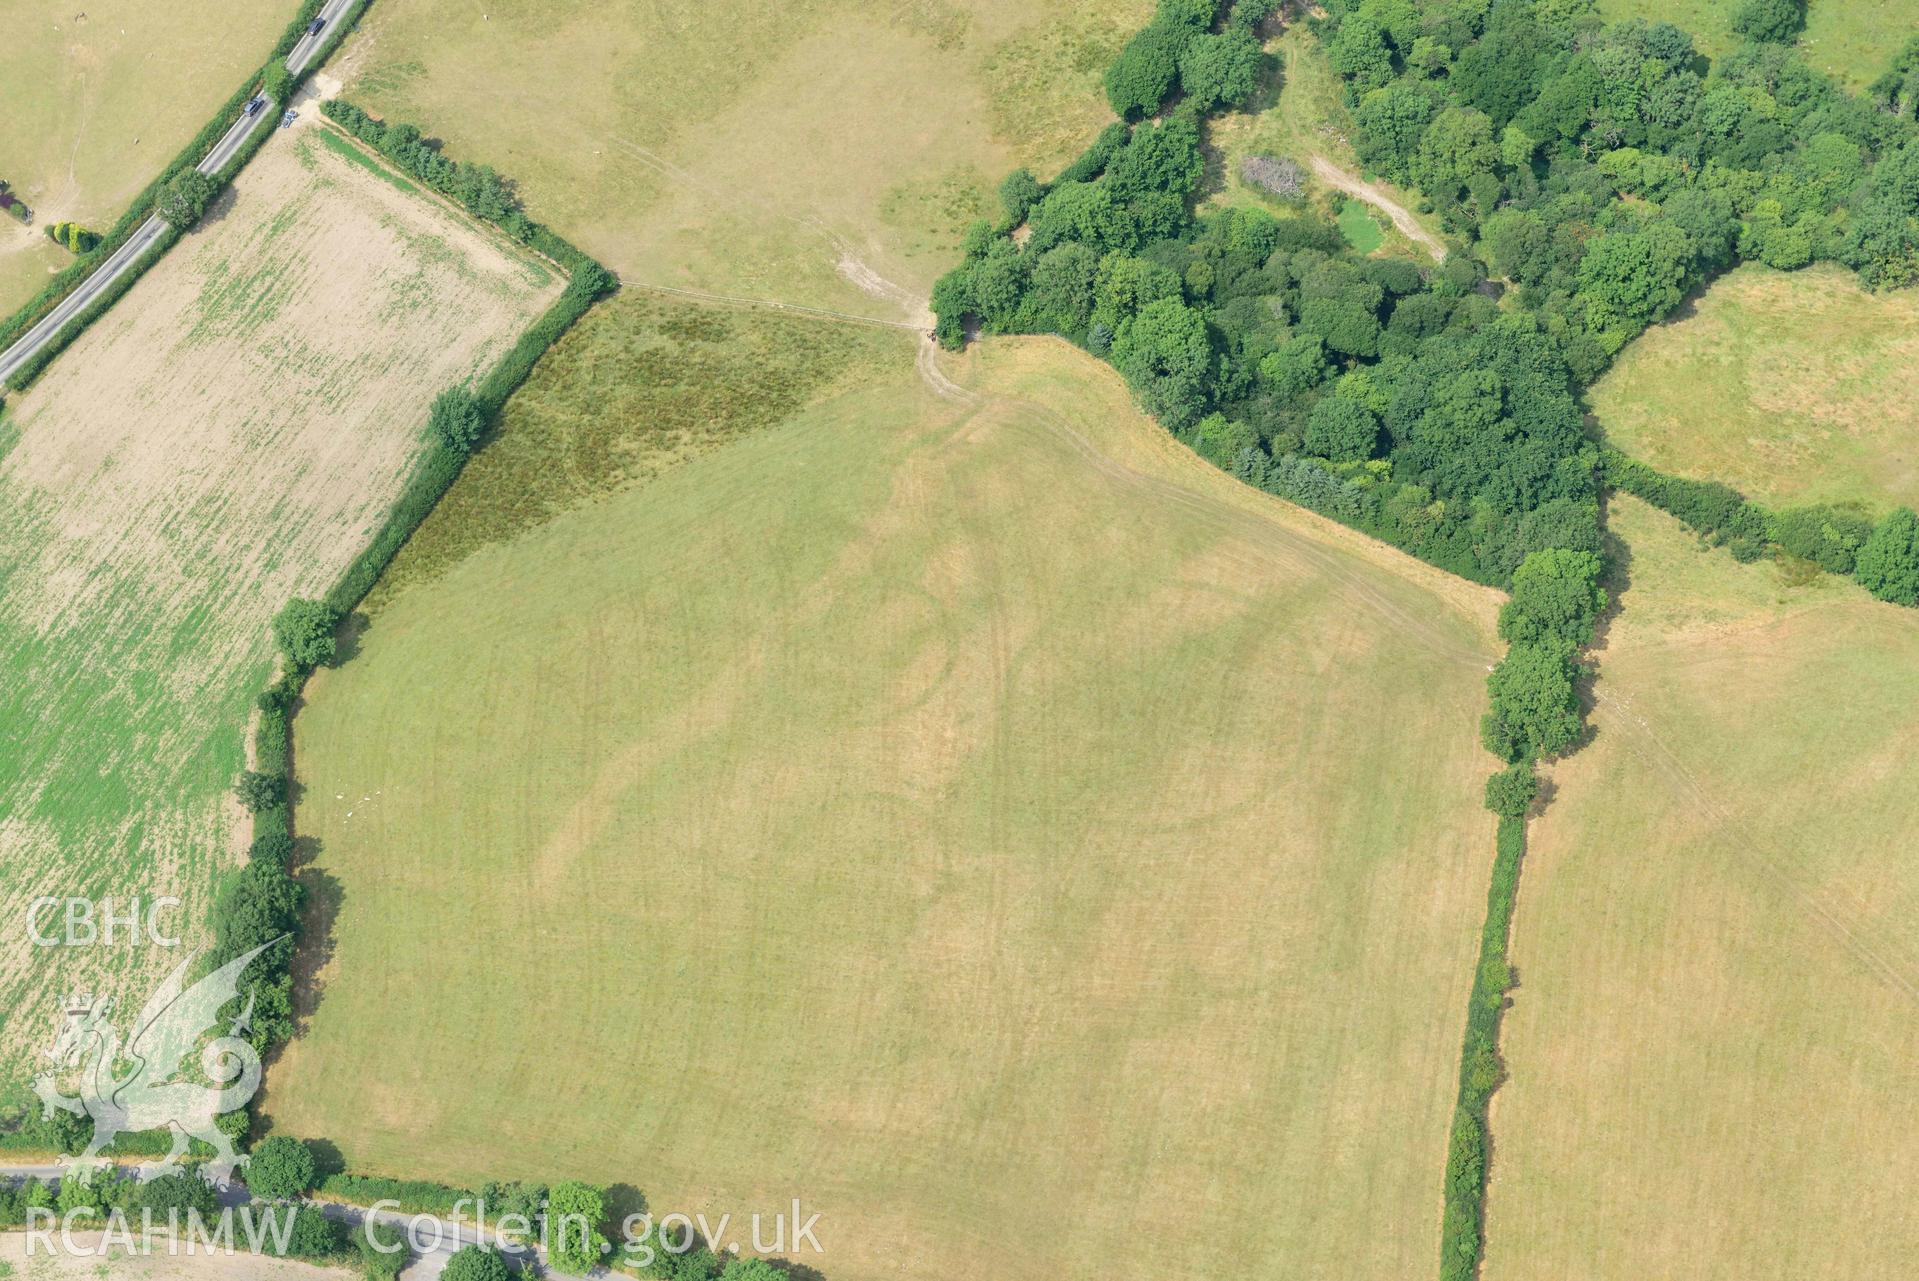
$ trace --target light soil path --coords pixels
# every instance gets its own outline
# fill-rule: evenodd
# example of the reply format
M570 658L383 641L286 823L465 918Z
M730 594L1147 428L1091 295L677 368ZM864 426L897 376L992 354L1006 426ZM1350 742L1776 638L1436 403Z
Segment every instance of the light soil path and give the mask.
M1401 233L1430 252L1436 261L1444 261L1448 250L1439 239L1423 227L1411 213L1376 184L1366 182L1345 172L1321 155L1311 155L1309 160L1315 175L1332 186L1379 209L1386 214Z

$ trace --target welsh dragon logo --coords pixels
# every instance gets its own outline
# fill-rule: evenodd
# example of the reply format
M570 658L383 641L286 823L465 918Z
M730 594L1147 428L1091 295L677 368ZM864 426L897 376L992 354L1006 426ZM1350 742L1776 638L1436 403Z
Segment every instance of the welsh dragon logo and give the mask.
M49 1119L56 1108L93 1119L93 1138L82 1153L64 1162L83 1182L107 1162L98 1154L121 1133L171 1127L173 1145L163 1160L141 1166L141 1177L150 1177L177 1163L192 1138L206 1142L217 1154L202 1170L207 1179L223 1187L243 1161L216 1123L217 1117L247 1104L260 1084L261 1066L257 1051L244 1038L254 1006L252 994L225 1034L206 1042L199 1055L200 1065L212 1087L176 1078L190 1053L217 1023L220 1009L238 996L239 977L258 955L281 940L274 940L238 957L189 986L184 982L198 951L181 962L146 1001L125 1044L112 1021L113 999L77 995L67 1001L62 1027L46 1056L56 1068L35 1077L34 1088ZM61 1094L56 1078L76 1073L79 1079L77 1097Z

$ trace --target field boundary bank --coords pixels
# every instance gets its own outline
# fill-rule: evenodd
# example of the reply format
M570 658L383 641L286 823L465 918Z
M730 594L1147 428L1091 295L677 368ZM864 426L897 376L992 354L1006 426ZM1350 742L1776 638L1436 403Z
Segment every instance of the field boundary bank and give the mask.
M85 283L155 215L159 193L174 176L195 169L234 125L240 112L263 85L262 72L254 72L148 186L136 195L111 229L102 235L96 246L58 274L35 296L0 324L0 351L12 345ZM24 391L48 365L120 299L186 232L169 224L152 246L140 254L102 295L53 334L41 351L7 378L1 390ZM321 67L364 14L373 0L356 0L340 16L300 72L289 77L288 99ZM277 128L263 119L246 137L230 159L212 175L216 194L226 189ZM305 0L269 55L266 66L285 62L327 0Z

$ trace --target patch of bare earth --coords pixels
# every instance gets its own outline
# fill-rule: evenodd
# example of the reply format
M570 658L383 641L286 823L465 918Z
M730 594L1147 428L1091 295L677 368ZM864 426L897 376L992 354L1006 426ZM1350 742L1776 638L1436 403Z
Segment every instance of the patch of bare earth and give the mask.
M1348 195L1372 205L1386 214L1401 233L1430 252L1436 261L1443 261L1448 254L1443 242L1424 228L1408 210L1380 186L1350 175L1322 156L1315 155L1308 158L1316 177Z

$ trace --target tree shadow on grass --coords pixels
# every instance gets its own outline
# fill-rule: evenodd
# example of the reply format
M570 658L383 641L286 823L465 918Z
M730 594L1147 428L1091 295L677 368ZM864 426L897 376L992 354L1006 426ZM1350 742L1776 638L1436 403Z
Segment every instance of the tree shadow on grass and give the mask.
M292 981L290 1001L294 1031L292 1039L275 1044L263 1058L263 1066L269 1070L294 1043L308 1031L313 1013L323 996L325 984L319 977L334 953L334 925L344 901L344 891L336 877L311 865L320 848L318 840L296 837L288 868L305 890L301 929L290 967ZM261 1082L251 1108L256 1119L271 1116L271 1070L262 1073Z
M643 1192L633 1185L625 1183L615 1183L605 1189L603 1200L607 1221L618 1229L628 1218L648 1213L648 1202Z
M772 1261L774 1267L783 1272L794 1281L827 1281L823 1273L809 1265L782 1259Z
M1558 785L1549 773L1540 773L1537 792L1532 806L1528 809L1526 817L1530 819L1537 818L1543 815L1557 797Z
M329 668L339 668L360 654L364 633L372 627L370 617L364 612L355 610L339 623L335 635L335 650L333 656L324 665Z
M328 1139L316 1139L310 1138L305 1140L305 1144L314 1157L316 1179L323 1180L333 1175L346 1173L347 1167L346 1159L336 1143Z
M1631 548L1611 530L1606 521L1608 500L1602 495L1600 502L1600 519L1602 535L1601 555L1606 564L1606 575L1600 584L1607 594L1607 604L1595 622L1594 639L1586 651L1590 655L1597 655L1606 651L1612 626L1623 610L1625 600L1632 586L1633 552Z
M1599 502L1602 539L1601 554L1606 566L1606 575L1600 584L1607 594L1606 606L1595 621L1593 641L1581 654L1583 672L1575 687L1583 728L1577 743L1563 755L1569 756L1586 749L1601 733L1593 718L1598 703L1601 657L1608 648L1612 626L1622 612L1632 584L1633 555L1630 547L1611 530L1605 519L1607 502L1603 494ZM1537 810L1543 811L1553 789L1549 781L1543 781Z
M1282 59L1269 53L1262 52L1254 92L1242 108L1247 114L1257 115L1274 108L1278 105L1285 86L1285 67ZM1267 33L1262 25L1262 37Z
M296 838L290 870L305 892L300 939L292 962L292 1012L297 1036L307 1032L313 1013L325 995L326 980L322 976L336 951L335 926L346 896L342 883L330 872L312 865L321 845L311 837Z
M196 234L202 230L211 228L226 220L238 201L237 183L228 183L207 206L201 216L193 225L190 234Z

